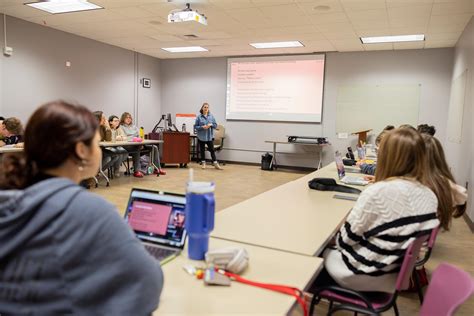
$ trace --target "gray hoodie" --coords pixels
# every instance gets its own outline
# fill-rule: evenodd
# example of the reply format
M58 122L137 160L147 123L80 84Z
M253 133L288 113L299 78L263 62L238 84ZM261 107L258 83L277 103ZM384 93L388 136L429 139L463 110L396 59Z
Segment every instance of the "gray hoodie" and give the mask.
M119 215L115 207L98 196L83 189L67 179L61 178L51 178L40 182L24 190L0 191L0 315L11 314L43 315L60 314L93 315L148 315L157 307L163 284L163 274L158 262L149 255Z

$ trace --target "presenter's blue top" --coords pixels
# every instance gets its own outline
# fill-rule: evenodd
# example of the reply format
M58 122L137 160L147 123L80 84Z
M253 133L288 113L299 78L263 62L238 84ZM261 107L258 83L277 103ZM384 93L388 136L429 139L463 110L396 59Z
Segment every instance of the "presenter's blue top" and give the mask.
M217 128L217 124L215 119L211 113L206 114L208 115L199 114L196 118L195 122L194 127L197 133L197 138L201 141L212 141L214 138L214 129ZM204 125L205 126L211 123L211 127L207 129L204 129Z

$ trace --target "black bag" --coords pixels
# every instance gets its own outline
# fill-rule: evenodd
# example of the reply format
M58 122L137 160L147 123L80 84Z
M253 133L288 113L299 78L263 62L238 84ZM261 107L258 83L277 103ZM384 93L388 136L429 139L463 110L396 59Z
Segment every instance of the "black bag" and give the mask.
M361 193L361 190L347 186L343 185L339 185L334 179L330 178L314 178L308 182L309 187L312 189L323 191L334 191L346 193L359 194Z
M263 155L262 154L261 163L261 169L264 170L270 170L270 171L274 169L273 162L273 155L272 155L268 152Z

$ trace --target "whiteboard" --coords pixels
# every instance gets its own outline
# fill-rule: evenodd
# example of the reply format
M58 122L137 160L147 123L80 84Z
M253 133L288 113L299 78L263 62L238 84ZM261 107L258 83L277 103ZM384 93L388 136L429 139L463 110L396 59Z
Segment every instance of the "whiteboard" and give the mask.
M447 132L449 142L461 143L462 133L463 115L465 99L465 93L467 80L467 76L468 70L466 69L460 76L454 79L452 83L449 107L448 117Z
M184 124L186 124L184 126L186 130L185 131L190 133L190 135L194 135L194 125L196 118L196 114L188 114L178 113L175 118L176 126L181 132Z
M387 124L397 126L404 124L409 124L416 127L418 123L421 84L387 84L385 85L344 85L339 87L336 104L336 133L351 133L364 130L373 129L373 133L379 134Z

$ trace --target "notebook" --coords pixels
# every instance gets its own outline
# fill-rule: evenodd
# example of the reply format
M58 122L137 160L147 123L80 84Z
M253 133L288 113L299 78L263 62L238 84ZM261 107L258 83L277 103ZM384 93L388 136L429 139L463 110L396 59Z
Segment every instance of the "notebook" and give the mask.
M335 160L339 179L342 183L352 185L359 185L363 186L368 184L369 182L361 177L351 176L346 176L345 171L345 167L342 161L342 157L340 153L336 150L335 156Z
M125 211L125 219L141 242L144 244L145 248L149 253L163 264L169 261L175 257L181 252L185 245L186 233L184 228L185 220L185 206L186 200L184 195L133 188L130 195L127 207Z

